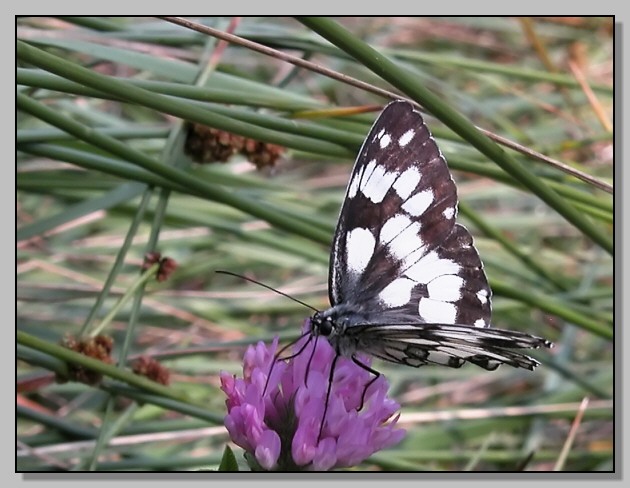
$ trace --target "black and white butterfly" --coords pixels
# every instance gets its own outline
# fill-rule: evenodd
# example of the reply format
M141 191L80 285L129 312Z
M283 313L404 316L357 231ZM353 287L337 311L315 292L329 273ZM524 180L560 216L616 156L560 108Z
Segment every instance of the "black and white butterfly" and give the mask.
M406 101L395 101L386 106L372 127L359 152L346 191L331 249L328 286L331 308L315 312L311 319L311 337L325 336L339 356L349 357L378 376L377 372L360 363L354 355L364 353L383 360L415 367L434 364L457 368L468 362L492 371L502 364L533 370L539 363L519 350L553 346L548 340L521 332L491 328L491 290L471 235L462 225L456 223L458 201L456 188L445 159L420 114Z
M290 359L302 353L310 342L325 336L336 353L331 364L323 420L326 416L336 362L342 356L351 358L356 364L372 373L375 377L365 385L358 411L362 409L367 390L381 374L359 360L357 354L362 353L390 362L416 367L434 364L457 368L468 362L492 371L502 364L532 370L540 363L520 350L553 346L550 341L525 333L491 327L491 290L470 233L456 221L458 200L456 188L445 159L420 114L406 101L396 101L387 105L375 122L361 147L349 181L334 237L330 255L328 288L331 307L322 311L257 281L240 276L283 295L315 311L310 320L310 330L295 341L282 348L276 355L277 360ZM309 336L296 353L282 359L282 352L305 337ZM322 419L320 438L325 424Z

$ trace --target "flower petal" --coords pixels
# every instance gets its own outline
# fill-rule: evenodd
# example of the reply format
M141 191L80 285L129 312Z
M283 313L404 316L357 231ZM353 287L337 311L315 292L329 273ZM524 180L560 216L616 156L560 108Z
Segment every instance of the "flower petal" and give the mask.
M313 459L313 469L317 471L327 471L334 467L337 461L336 450L336 441L332 438L328 437L320 441Z
M225 418L225 425L233 441L248 452L264 470L301 469L307 470L325 470L356 465L377 451L400 442L406 432L396 427L398 416L394 416L400 405L387 397L388 383L383 375L373 382L365 393L365 403L360 413L356 410L361 403L365 387L375 377L349 359L342 356L335 361L336 369L329 385L330 369L336 353L324 337L313 338L306 336L294 345L294 352L299 353L287 360L276 361L277 337L270 347L261 342L248 348L244 356L243 379L221 371L221 389L226 393L228 413ZM280 456L282 445L291 447L291 458L284 467ZM369 358L360 358L366 365L370 364ZM307 320L304 331L310 329Z
M255 456L260 466L267 470L274 468L279 458L281 446L281 440L277 433L271 430L265 430L259 438L259 442L255 450Z

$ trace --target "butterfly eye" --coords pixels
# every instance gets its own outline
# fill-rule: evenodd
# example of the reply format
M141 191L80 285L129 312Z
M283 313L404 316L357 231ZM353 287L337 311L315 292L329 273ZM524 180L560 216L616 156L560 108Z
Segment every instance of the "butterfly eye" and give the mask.
M319 334L325 337L329 336L332 332L334 328L333 321L329 318L326 319L320 323L319 328Z
M311 319L311 333L317 335L328 337L332 332L334 325L330 317L323 318L320 312L316 312Z

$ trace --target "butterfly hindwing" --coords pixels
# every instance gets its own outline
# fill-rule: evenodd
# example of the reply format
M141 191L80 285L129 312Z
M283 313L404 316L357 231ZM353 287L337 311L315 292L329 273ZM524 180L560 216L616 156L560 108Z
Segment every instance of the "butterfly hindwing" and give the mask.
M513 366L533 370L539 363L534 359L522 354L518 349L532 349L552 346L544 339L521 332L490 328L482 328L471 326L440 324L387 324L385 325L371 325L349 328L346 333L355 337L359 349L363 352L387 361L417 367L429 364L435 364L457 368L468 361L488 370L494 370L501 364L509 364Z

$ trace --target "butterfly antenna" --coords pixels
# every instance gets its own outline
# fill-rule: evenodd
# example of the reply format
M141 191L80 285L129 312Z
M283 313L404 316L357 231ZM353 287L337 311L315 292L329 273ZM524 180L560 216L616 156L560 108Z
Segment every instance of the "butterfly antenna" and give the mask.
M229 271L219 270L215 270L216 273L229 275L240 278L258 285L276 293L285 297L299 304L316 312L320 311L319 310L302 301L291 296L272 287L251 278L235 273Z

